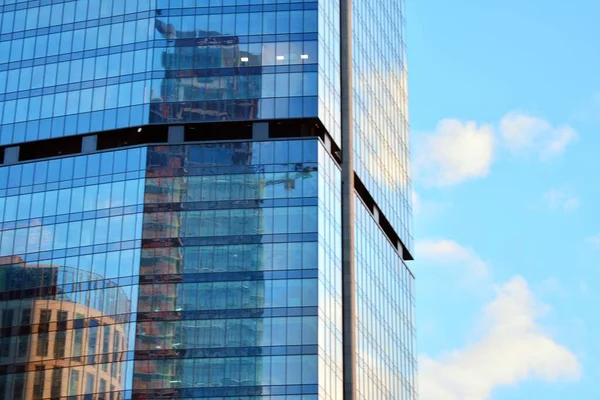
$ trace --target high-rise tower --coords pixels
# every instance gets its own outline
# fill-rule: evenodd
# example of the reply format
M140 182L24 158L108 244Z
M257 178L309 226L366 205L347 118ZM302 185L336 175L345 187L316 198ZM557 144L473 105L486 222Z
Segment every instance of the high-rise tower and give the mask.
M406 264L412 252L406 65L401 0L3 0L0 12L0 397L14 399L83 399L342 400L417 399L413 277Z

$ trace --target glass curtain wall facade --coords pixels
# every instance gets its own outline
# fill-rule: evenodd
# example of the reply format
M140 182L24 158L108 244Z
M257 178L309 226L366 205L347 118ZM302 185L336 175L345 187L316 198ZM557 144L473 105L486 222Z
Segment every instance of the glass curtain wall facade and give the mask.
M0 399L108 400L174 398L224 400L265 400L417 399L414 314L414 278L406 263L412 250L406 66L401 0L4 0L0 6ZM355 310L355 393L344 393L346 308ZM354 160L356 186L350 192L356 208L351 220L344 221L343 161L348 156ZM352 129L342 130L342 93L352 93ZM340 10L348 3L352 12L351 43L340 43L345 20ZM342 80L344 45L352 47L351 84ZM354 247L348 254L342 246L349 224L354 227ZM352 257L354 282L344 282L345 257ZM354 135L354 149L343 149L345 131ZM346 299L350 284L356 295Z
M0 206L2 218L0 244L0 304L2 326L0 342L0 397L8 399L90 398L105 399L130 398L135 342L142 227L146 152L142 148L112 152L14 165L0 168Z
M334 0L304 0L216 0L134 0L62 0L54 3L7 0L0 7L0 145L53 138L155 123L173 123L319 117L319 109L328 116L322 119L339 138L339 102L334 94L339 91L339 74L331 73L335 68L334 46L318 35L318 10ZM319 47L324 48L322 68L318 69ZM328 18L322 17L323 24L329 28ZM319 80L322 88L319 101Z
M412 219L407 80L407 70L403 12L404 0L352 0L352 88L354 153L354 166L356 174L376 204L369 207L357 196L355 202L355 264L357 367L357 399L417 399L414 279L403 258L412 251ZM399 253L397 243L391 243L376 225L382 213L389 224L399 237L403 251Z
M354 163L357 174L408 250L412 251L412 218L409 139L407 70L404 28L405 24L402 12L404 0L352 0L352 40L353 58L352 62L354 131Z
M0 168L0 207L3 216L0 255L2 330L0 366L0 387L5 398L22 399L70 398L179 398L296 399L341 398L342 344L341 317L341 224L339 216L339 169L317 139L306 140L159 146L11 166Z

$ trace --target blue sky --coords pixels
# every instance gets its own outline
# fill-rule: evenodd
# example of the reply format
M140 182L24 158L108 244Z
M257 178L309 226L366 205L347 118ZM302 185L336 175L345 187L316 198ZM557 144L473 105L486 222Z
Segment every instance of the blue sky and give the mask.
M596 211L600 196L596 153L600 150L600 29L600 0L557 1L553 0L406 0L410 111L412 136L415 215L416 261L411 264L417 278L417 290L421 391L423 400L600 399L600 322L598 315L600 271L600 213Z

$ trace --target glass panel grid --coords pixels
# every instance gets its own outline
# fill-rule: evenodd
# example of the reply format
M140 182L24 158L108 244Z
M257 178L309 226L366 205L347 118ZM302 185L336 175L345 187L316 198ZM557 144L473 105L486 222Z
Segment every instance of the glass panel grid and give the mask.
M171 146L156 146L149 148L146 186L136 344L137 354L133 379L134 396L160 397L169 394L187 398L212 398L216 394L241 398L249 393L283 399L316 398L319 392L319 358L329 345L319 339L320 325L330 320L329 311L320 307L322 272L318 254L323 245L319 233L322 148L317 139L304 140Z
M0 373L3 381L0 390L1 398L56 398L64 396L96 393L99 381L111 386L115 395L131 390L132 359L135 342L135 315L137 299L144 191L145 148L125 150L0 167L0 313L2 317L2 333L0 337ZM124 338L113 346L113 337ZM109 360L106 352L112 352L115 356Z
M357 0L352 2L352 43L353 49L352 72L353 76L354 150L355 169L359 177L407 248L412 250L412 220L408 110L408 99L407 68L404 47L404 24L402 0L381 0L375 1Z
M156 1L141 0L128 2L79 0L60 2L41 6L37 3L6 4L0 8L0 145L4 145L148 124L317 117L319 113L319 71L318 1L265 1L260 3L247 1ZM330 111L324 125L333 133L336 129Z
M399 254L383 233L364 204L355 196L356 205L355 244L355 277L357 325L357 367L358 398L367 400L374 399L402 399L413 400L418 398L416 389L417 377L414 278Z

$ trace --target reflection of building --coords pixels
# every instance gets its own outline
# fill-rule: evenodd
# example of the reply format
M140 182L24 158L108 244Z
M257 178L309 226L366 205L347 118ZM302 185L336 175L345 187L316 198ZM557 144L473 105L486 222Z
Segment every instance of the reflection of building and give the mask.
M122 392L124 375L123 364L127 339L122 324L130 311L130 303L122 289L115 284L76 268L47 265L29 266L19 256L0 257L0 309L2 316L2 335L0 341L0 397L7 399L41 399L83 395L87 398L109 399L109 392ZM97 289L81 287L77 282L88 282Z
M239 38L235 36L223 36L219 32L193 31L180 32L172 25L168 25L157 19L155 27L158 34L167 39L170 45L162 54L161 63L166 73L160 87L160 93L152 92L151 123L191 121L252 120L258 117L258 100L261 95L260 67L247 68L251 65L259 65L256 61L257 55L240 50ZM229 69L237 72L224 74Z
M135 398L150 398L174 395L179 388L243 387L261 385L263 359L241 360L237 377L223 374L218 379L213 370L211 383L211 363L222 361L218 350L243 346L247 354L260 354L264 331L262 320L265 304L264 260L265 256L263 246L254 246L251 257L246 257L248 245L199 245L186 242L199 235L203 225L212 223L184 211L193 207L194 201L212 201L230 198L230 175L208 176L186 174L174 179L170 174L173 169L189 170L201 165L193 162L197 156L202 156L204 148L159 146L152 150L149 161L152 171L146 187L147 211L144 226L144 238L155 240L142 253L136 341L136 360L133 386ZM209 147L214 164L245 166L251 164L252 152L231 152L231 146L215 144ZM252 281L233 285L227 281L211 283L211 276L232 273L252 273ZM251 176L249 180L245 180L243 189L247 190L255 200L263 198L265 183L259 176ZM261 208L255 208L243 225L251 232L262 232L264 221ZM235 318L244 308L253 318L247 320ZM211 234L223 241L230 238L220 236L214 225ZM180 211L174 212L163 212L167 209ZM159 167L168 164L166 170ZM215 319L213 313L220 313Z
M0 393L10 398L68 396L138 399L166 398L268 400L416 399L415 372L414 279L405 261L411 259L411 187L402 0L138 1L11 1L0 6L0 257L21 257L3 260L0 306L4 320L1 336Z

